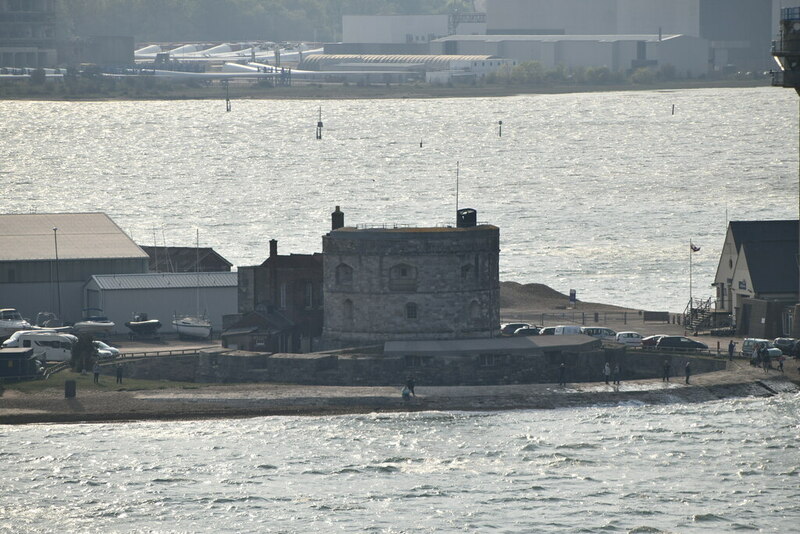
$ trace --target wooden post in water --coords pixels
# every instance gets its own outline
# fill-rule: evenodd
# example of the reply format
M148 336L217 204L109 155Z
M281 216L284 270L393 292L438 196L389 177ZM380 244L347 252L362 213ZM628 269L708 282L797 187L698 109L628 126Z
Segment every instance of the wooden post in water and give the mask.
M322 139L322 132L323 124L321 116L321 105L319 108L319 116L316 129L316 137L317 141Z
M498 133L499 137L502 137L502 127L503 121L501 120L500 119L498 123L499 127Z

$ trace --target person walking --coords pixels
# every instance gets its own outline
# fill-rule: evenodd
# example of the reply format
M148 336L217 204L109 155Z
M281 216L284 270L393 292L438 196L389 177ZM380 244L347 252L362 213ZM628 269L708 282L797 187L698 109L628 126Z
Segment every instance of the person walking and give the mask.
M687 361L685 365L685 383L688 384L690 383L691 369L690 361Z
M782 353L782 355L778 357L778 368L782 375L784 372L784 363L785 357Z
M619 364L615 363L615 365L613 369L613 382L616 386L620 384L620 371Z
M732 340L730 340L728 347L729 361L733 361L733 357L735 349L736 344L737 343Z
M663 368L662 381L665 382L669 382L670 370L670 366L669 362L666 358L663 363Z
M116 384L122 384L123 372L123 368L121 364L117 364L116 369Z
M611 370L610 366L608 362L606 362L603 370L604 380L605 378L605 383L608 384L610 383Z
M564 386L566 385L565 378L565 374L566 370L564 361L562 362L559 367L559 386Z
M95 362L93 368L93 380L94 384L99 384L99 377L101 368L100 367L99 362Z

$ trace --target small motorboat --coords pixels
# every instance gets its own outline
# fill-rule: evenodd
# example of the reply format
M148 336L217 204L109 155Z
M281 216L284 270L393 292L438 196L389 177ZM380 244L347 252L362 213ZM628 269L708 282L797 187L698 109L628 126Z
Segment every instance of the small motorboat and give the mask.
M75 333L102 335L108 334L113 330L115 323L104 316L91 316L73 324L72 328Z
M210 339L212 331L212 323L203 317L195 316L175 317L172 323L180 338L187 337L201 339Z
M29 322L22 318L21 314L14 308L7 308L5 309L0 309L0 338L7 338L17 331L31 329L31 325Z
M161 327L162 325L158 319L148 319L147 313L138 313L134 315L133 320L125 323L125 326L131 330L132 334L134 334L145 337L150 337L155 336L157 332Z

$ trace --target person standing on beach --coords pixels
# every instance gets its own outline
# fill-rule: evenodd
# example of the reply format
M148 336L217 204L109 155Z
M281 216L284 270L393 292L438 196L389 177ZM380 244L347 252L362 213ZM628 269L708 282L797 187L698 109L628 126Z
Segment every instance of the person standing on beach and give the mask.
M690 361L687 361L685 365L685 383L688 384L690 383L690 379L691 371Z
M409 376L407 379L406 383L406 387L409 391L411 395L415 397L415 381L413 377Z
M123 370L123 368L121 364L117 364L116 369L116 383L118 384L122 384Z
M606 361L603 371L605 382L607 384L609 384L611 372L610 364Z
M733 361L733 357L735 349L736 344L737 343L732 340L730 340L728 347L729 361Z
M615 362L615 365L613 369L613 382L616 386L620 384L620 371L619 364Z
M559 367L559 386L566 386L565 375L566 370L564 361L562 362Z
M100 367L99 362L95 362L93 368L93 380L94 384L99 384Z
M665 359L663 364L663 368L662 381L667 382L669 382L670 371L670 367L669 360Z

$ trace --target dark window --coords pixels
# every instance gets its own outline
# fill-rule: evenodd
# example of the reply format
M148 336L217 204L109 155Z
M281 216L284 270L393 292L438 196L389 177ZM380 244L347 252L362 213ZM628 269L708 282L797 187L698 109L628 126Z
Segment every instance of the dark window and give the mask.
M416 319L417 317L417 307L416 303L407 303L405 307L406 313L406 318L409 319Z
M343 263L337 266L335 276L336 274L336 285L347 285L352 284L353 280L353 269L348 265Z

